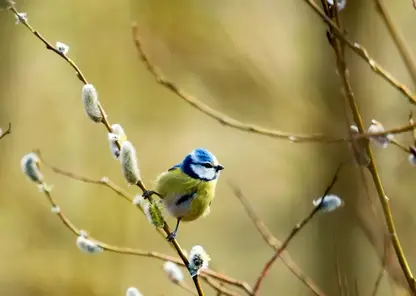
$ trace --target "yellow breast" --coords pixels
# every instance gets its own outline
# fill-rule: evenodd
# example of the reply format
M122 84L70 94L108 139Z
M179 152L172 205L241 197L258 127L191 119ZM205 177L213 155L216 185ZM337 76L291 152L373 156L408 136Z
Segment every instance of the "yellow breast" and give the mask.
M162 197L169 213L176 218L180 218L184 221L191 221L196 219L203 215L208 209L215 195L215 190L217 181L215 180L208 182L192 178L184 173L178 168L177 168L161 174L156 181L155 191L159 193ZM187 195L190 196L189 201L178 203L180 198Z

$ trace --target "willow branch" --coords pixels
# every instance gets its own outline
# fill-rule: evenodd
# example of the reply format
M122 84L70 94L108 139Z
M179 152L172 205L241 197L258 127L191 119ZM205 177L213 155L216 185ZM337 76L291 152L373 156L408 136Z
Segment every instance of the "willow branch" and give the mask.
M371 147L367 143L366 150L369 160L368 169L372 177L383 211L384 216L394 249L409 286L412 293L416 293L416 287L412 272L408 263L397 234L393 218L388 199L381 181L373 153ZM354 94L349 79L349 74L342 48L345 45L338 39L334 39L332 43L335 52L337 63L338 72L340 76L344 90L343 93L350 107L355 122L361 134L364 130L364 126ZM336 31L331 25L330 31L332 33Z
M144 51L140 38L137 24L133 23L132 28L133 40L137 51L141 60L149 71L159 84L166 88L182 99L194 108L208 116L216 120L221 124L227 126L246 132L258 134L269 137L288 140L292 142L335 142L340 141L339 139L318 134L306 135L289 133L271 129L268 129L258 126L241 122L222 113L212 108L200 101L196 98L188 94L177 86L176 84L162 76L156 69Z
M10 134L11 134L11 123L9 123L8 128L7 130L2 133L0 133L0 140L4 138L6 136Z
M220 283L217 282L212 280L211 278L207 278L207 283L211 285L211 287L212 287L216 290L219 295L225 294L226 295L235 296L239 296L239 294L235 293L235 292L223 287Z
M361 45L348 39L334 21L326 15L318 5L312 0L303 0L312 8L314 12L318 14L327 25L332 29L332 33L344 44L347 46L370 66L371 70L382 78L402 93L408 100L411 104L416 104L416 95L410 91L408 87L405 84L401 83L395 78L389 72L383 68L370 56L365 48Z
M255 125L242 122L226 115L210 107L187 93L183 90L179 88L176 84L162 76L151 62L148 56L144 51L140 38L137 24L132 24L133 39L137 51L141 60L158 83L172 92L197 110L217 121L221 124L242 131L278 139L288 140L295 143L319 142L330 143L336 143L348 141L352 139L348 137L343 138L326 136L321 134L298 134L269 129ZM366 138L373 136L378 136L392 134L397 134L414 130L416 125L412 124L376 133L363 133L355 136L357 139ZM381 73L386 73L377 65L375 66L382 70ZM365 49L359 49L365 51Z
M36 30L31 26L27 20L22 18L16 9L13 4L9 9L10 9L26 28L36 37L43 43L45 44L46 48L54 52L64 59L75 71L78 78L83 84L89 84L86 78L74 61L65 54L59 51L45 38ZM189 263L181 247L176 239L172 239L171 243L175 248L178 254L181 258L186 266L189 266ZM102 115L102 119L101 123L104 125L108 132L112 132L111 124L109 122L105 111L101 104L99 104L100 111ZM205 296L200 283L198 274L192 277L199 296ZM172 233L169 226L165 220L163 229L167 237ZM144 193L147 189L141 180L136 184ZM117 148L121 148L120 143L116 141ZM151 197L148 201L152 202Z
M319 211L326 197L335 184L338 177L339 172L342 167L346 162L344 162L340 165L339 165L329 185L322 196L321 202L316 206L313 209L304 219L294 226L287 238L284 241L280 247L271 258L267 261L262 270L257 280L253 289L253 296L256 296L259 292L262 283L265 278L270 270L272 266L285 250L294 237L306 226Z
M108 188L113 191L124 199L130 203L133 203L134 197L126 191L109 179L110 178L104 177L99 179L95 179L70 172L52 165L50 163L46 162L39 150L33 151L37 154L42 163L56 173L78 181L90 184L100 185ZM214 278L222 282L221 278L227 279L224 282L238 287L244 290L247 294L251 294L252 289L247 283L234 279L230 277L226 277L217 272L213 271L211 274L211 269L201 272L207 276ZM157 229L162 236L164 236L164 232L160 229ZM181 263L176 259L174 262L183 266L183 262ZM138 205L137 208L143 212L143 209ZM214 289L218 290L219 289L213 286ZM211 285L213 281L211 279L210 284ZM131 255L137 255L136 253ZM219 278L218 275L222 275ZM171 260L165 260L168 261L173 261Z
M416 85L416 62L412 52L406 42L405 39L399 30L390 16L382 0L374 0L374 2L376 9L386 26L392 39L394 42L399 52L410 75L413 81L414 85Z
M257 215L247 199L242 192L241 189L234 184L230 182L230 186L234 194L239 200L247 214L261 235L263 239L270 247L276 251L283 245L271 232L262 219ZM303 283L311 290L313 294L320 296L324 296L325 295L321 290L314 282L314 281L307 276L302 271L292 259L287 251L284 251L280 257L285 266Z
M122 247L111 245L96 239L88 235L87 238L92 240L105 251L121 254L152 258L164 261L170 261L182 266L186 267L185 263L181 259L167 255L158 252ZM201 270L201 275L215 290L219 287L211 285L214 281L210 278L214 278L225 283L239 287L245 290L250 296L251 290L247 284L232 278L228 276L209 269ZM42 190L46 197L52 208L59 209L56 214L67 229L69 229L74 235L79 236L81 235L81 231L63 212L49 190ZM220 291L226 295L234 296L236 294L228 294L227 289ZM209 281L205 279L211 279Z

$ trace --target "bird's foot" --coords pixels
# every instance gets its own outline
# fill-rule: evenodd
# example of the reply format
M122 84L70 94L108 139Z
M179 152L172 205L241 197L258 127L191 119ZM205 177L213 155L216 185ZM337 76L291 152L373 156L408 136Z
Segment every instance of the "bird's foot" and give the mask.
M166 239L167 239L167 241L171 242L176 238L177 232L178 231L174 231L172 232L168 235Z
M144 199L148 199L149 198L154 194L155 194L155 191L151 190L147 190L143 192L142 196Z

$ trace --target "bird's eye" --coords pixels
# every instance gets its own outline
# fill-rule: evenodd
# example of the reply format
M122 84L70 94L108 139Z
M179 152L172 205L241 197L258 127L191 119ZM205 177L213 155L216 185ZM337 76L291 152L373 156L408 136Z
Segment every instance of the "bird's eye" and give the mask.
M203 166L206 168L213 168L213 165L211 163L207 162L206 163L202 163L202 167Z

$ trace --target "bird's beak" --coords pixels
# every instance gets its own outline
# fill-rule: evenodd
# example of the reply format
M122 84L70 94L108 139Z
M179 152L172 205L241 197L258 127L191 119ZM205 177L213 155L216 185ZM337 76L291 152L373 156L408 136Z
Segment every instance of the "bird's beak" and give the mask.
M219 165L216 166L216 170L219 171L223 170L224 168L224 166L223 166L219 164Z

